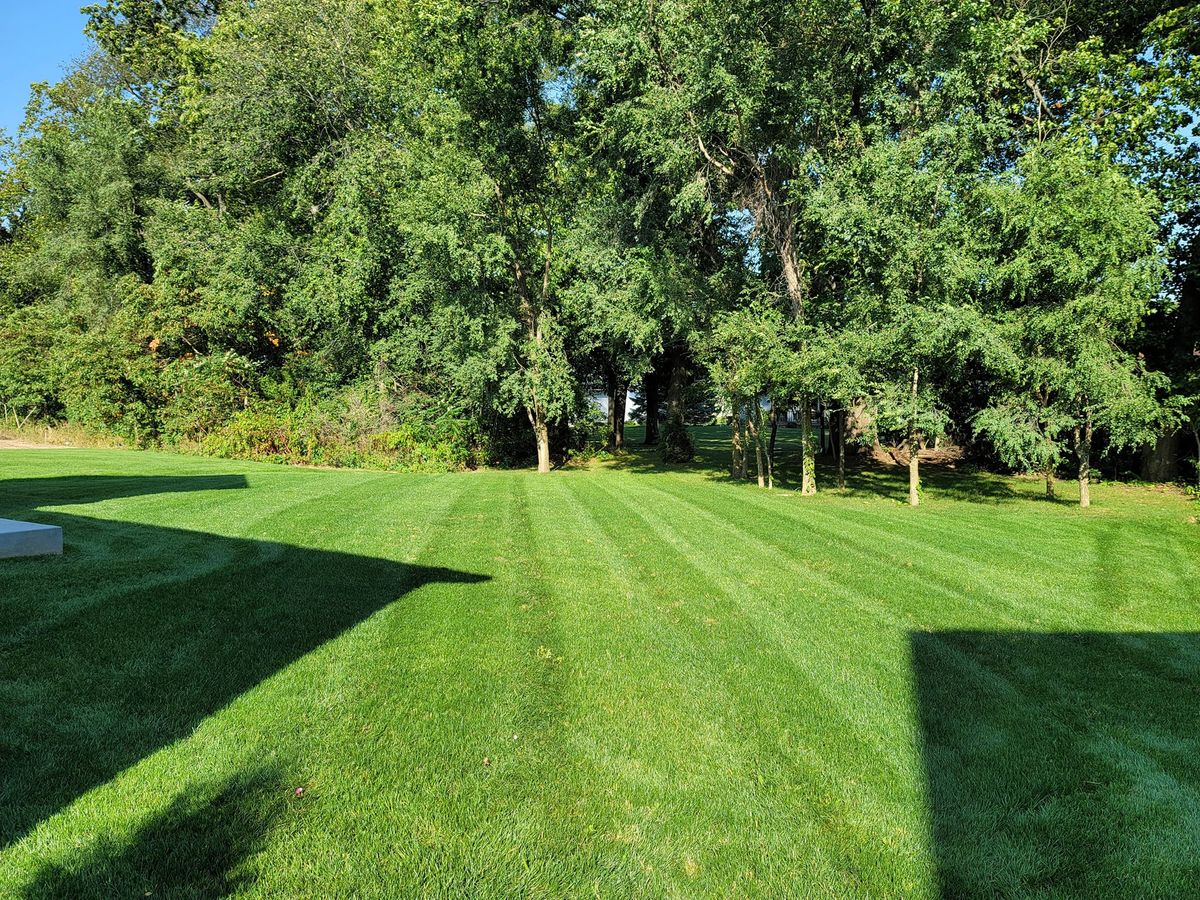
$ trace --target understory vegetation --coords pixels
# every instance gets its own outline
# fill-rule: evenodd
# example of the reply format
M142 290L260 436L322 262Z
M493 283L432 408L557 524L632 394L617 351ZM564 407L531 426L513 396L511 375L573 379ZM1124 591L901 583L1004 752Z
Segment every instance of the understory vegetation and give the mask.
M1195 4L1162 2L747 0L588 0L557 4L447 0L102 0L86 8L92 48L57 84L35 84L20 133L0 138L0 411L6 427L63 422L141 446L179 447L227 457L419 470L562 463L591 439L594 396L608 397L607 448L624 450L624 410L632 406L665 461L691 459L687 425L716 421L729 427L730 471L773 486L781 467L773 455L779 422L795 421L803 444L796 486L817 492L816 454L882 445L910 465L910 503L919 503L921 448L951 443L985 466L1040 474L1049 495L1069 476L1086 503L1093 466L1160 479L1200 477L1200 355L1198 142L1200 12Z
M1096 508L1080 512L1071 493L1049 502L1040 481L930 467L923 508L897 516L908 489L904 467L848 466L845 490L808 498L726 481L727 430L694 430L695 462L668 466L650 448L544 476L504 469L459 476L298 469L145 451L4 451L0 515L62 525L65 556L0 564L0 895L29 897L632 896L934 896L1177 897L1200 893L1200 738L1194 701L1200 670L1196 615L1200 536L1193 506L1176 490L1096 484ZM786 431L775 451L786 461L803 454L797 430ZM819 459L818 478L833 478L831 459Z

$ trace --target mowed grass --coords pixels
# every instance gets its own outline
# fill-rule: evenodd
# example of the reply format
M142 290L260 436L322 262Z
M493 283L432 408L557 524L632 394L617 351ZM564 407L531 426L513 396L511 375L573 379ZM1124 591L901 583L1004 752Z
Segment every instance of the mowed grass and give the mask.
M1200 537L1195 504L1175 493L1101 484L1090 511L1038 499L1039 482L945 471L928 473L923 507L903 506L906 471L856 470L847 493L806 497L727 482L722 431L701 430L699 462L669 470L640 450L614 463L538 475L500 470L439 477L310 470L122 451L11 451L0 454L0 515L63 525L68 549L62 559L0 560L0 896L122 897L671 896L1185 896L1200 893Z

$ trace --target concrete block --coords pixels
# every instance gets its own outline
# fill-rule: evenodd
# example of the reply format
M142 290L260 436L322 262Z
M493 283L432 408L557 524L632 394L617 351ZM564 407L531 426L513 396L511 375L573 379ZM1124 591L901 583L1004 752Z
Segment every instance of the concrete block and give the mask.
M47 555L61 555L63 551L63 533L61 528L57 526L44 525L0 518L0 558Z

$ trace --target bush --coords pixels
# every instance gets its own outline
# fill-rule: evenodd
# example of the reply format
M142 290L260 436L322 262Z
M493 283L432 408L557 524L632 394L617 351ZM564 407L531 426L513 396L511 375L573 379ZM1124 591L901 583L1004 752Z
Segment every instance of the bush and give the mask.
M167 397L160 413L162 436L168 443L202 439L208 434L228 423L238 410L246 407L255 376L252 363L231 351L222 354L172 360L162 368L162 384Z
M429 423L416 419L385 430L370 430L354 412L360 411L354 403L319 406L305 403L292 408L262 404L239 412L201 441L200 452L215 456L284 463L429 472L459 470L480 465L484 454L468 423L447 417Z
M204 438L200 445L203 453L219 457L250 459L273 462L312 462L313 451L319 442L312 430L313 423L297 411L268 408L252 409L239 412Z
M62 409L55 395L56 387L53 370L54 334L35 310L26 308L0 320L0 405L5 423L9 420L18 425L24 421L38 421L54 418Z
M678 463L691 461L695 454L694 444L683 419L677 415L667 419L662 432L660 442L663 459L668 462Z
M158 410L161 405L161 391L158 368L152 358L125 340L117 330L97 330L70 334L64 338L57 361L58 393L66 420L88 429L113 434L139 447L155 443L159 432Z
M486 436L483 440L487 464L503 467L521 467L533 464L536 460L534 436L524 411L509 416L495 415L486 423Z

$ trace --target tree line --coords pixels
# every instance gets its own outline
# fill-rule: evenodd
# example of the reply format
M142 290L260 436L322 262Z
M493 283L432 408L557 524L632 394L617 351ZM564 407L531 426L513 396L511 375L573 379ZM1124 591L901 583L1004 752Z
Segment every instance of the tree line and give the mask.
M144 444L191 445L217 453L360 462L383 456L436 465L533 461L545 472L592 427L591 396L608 394L610 444L619 446L630 392L666 460L689 459L688 406L705 397L730 425L731 470L772 483L777 412L797 409L802 493L817 491L815 422L828 420L842 460L848 437L883 439L908 451L912 503L919 502L919 448L946 437L1006 466L1043 474L1050 494L1057 474L1071 467L1086 505L1091 465L1141 451L1167 470L1200 449L1200 178L1195 116L1200 105L1200 8L1197 4L1047 0L599 0L553 3L526 0L108 0L85 8L93 49L57 83L35 85L21 131L4 143L0 188L0 402L9 421L68 421Z

